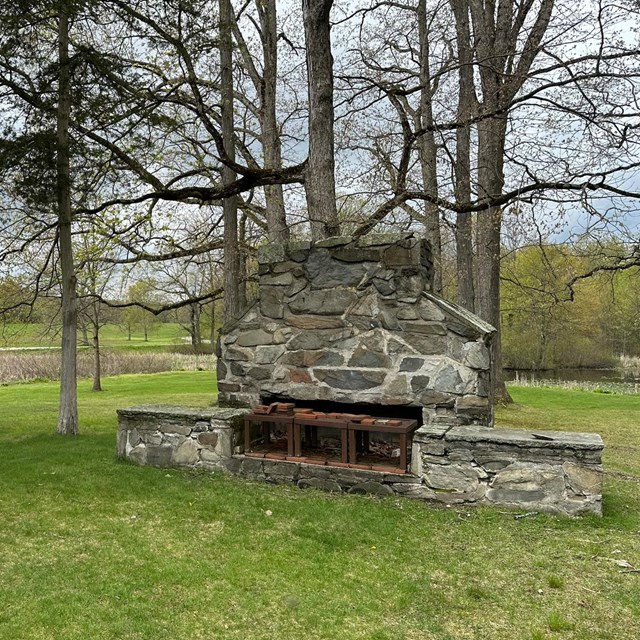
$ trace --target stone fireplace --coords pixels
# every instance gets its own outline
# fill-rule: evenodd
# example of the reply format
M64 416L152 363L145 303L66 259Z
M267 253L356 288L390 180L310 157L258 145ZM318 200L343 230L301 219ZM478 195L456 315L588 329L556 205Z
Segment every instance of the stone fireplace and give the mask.
M238 320L223 329L219 347L218 372L219 404L240 407L283 399L309 403L332 403L347 410L350 405L366 406L374 415L389 415L394 407L412 409L421 424L492 425L489 343L495 329L463 309L432 293L432 266L429 242L409 235L375 235L357 239L337 237L315 243L299 242L284 246L267 245L258 251L259 275L259 301Z
M409 235L382 235L359 238L331 238L317 243L299 242L284 246L265 245L258 251L259 299L243 316L222 329L218 352L219 406L208 410L161 406L119 409L118 456L139 464L219 469L253 478L339 492L401 496L451 504L489 504L571 515L602 512L602 440L599 435L493 428L489 348L494 328L432 292L432 263L428 242ZM380 432L397 436L386 449L397 449L401 464L382 465L366 459L381 424ZM320 429L327 427L337 455L314 458L313 449L329 448ZM281 405L290 408L293 415L270 418L266 411ZM272 450L272 431L283 433L282 452ZM312 411L318 419L295 415L295 411Z

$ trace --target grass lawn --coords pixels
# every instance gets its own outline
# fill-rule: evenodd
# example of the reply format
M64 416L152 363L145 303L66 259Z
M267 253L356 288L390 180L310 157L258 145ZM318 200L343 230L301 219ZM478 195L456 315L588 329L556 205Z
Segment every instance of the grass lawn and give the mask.
M170 346L186 344L188 334L185 329L176 323L155 323L148 329L148 340L145 342L142 330L135 330L132 334L132 339L128 340L126 329L120 325L106 324L100 331L100 339L103 347L125 349L156 349ZM45 348L60 347L61 339L60 331L46 325L37 323L7 323L0 326L0 347L27 348L41 347Z
M212 374L199 372L107 378L103 394L92 394L86 381L80 385L81 435L75 439L55 436L57 386L51 383L0 387L0 639L249 639L424 640L493 639L630 639L640 637L640 573L623 572L616 560L640 567L640 467L639 398L556 390L512 389L518 405L500 411L500 422L511 425L601 431L607 443L607 466L616 472L606 479L605 517L563 518L539 514L515 520L514 514L495 509L445 509L406 500L331 495L257 483L222 475L142 468L114 461L117 407L148 402L207 405L215 400Z

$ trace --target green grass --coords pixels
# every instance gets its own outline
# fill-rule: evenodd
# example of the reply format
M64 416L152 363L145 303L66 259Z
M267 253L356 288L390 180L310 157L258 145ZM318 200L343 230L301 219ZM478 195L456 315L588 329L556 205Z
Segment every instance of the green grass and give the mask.
M340 496L257 483L222 475L136 467L115 461L115 408L145 402L207 405L214 401L214 379L208 372L106 378L104 394L92 394L86 382L80 386L81 435L73 439L54 436L57 386L47 383L0 387L0 639L12 639L279 639L454 640L463 639L626 639L640 637L640 574L622 572L615 559L640 566L640 495L638 479L607 478L604 516L573 519L539 515L517 520L498 509L445 509L406 500ZM521 405L500 412L501 421L541 429L606 425L605 440L637 446L633 398L625 396L620 404L605 405L616 398L560 392L512 390ZM624 472L640 476L630 456Z
M527 429L546 429L562 431L575 431L598 432L603 436L605 443L604 461L608 470L640 477L640 394L629 395L601 394L588 391L569 391L561 389L515 387L510 389L515 404L498 410L497 419L498 424Z
M158 323L151 326L148 331L148 340L144 341L144 336L142 330L135 330L132 334L132 339L128 340L127 332L123 326L108 324L103 327L100 332L101 343L103 347L125 349L154 349L177 345L184 345L188 334L183 327L176 323ZM0 347L25 347L32 348L37 347L48 348L60 346L61 338L60 331L39 323L7 323L0 326Z

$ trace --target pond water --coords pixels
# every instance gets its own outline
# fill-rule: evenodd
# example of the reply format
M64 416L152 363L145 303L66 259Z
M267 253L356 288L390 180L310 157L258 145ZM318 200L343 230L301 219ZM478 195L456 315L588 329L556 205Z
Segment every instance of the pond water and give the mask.
M540 370L536 371L530 370L504 369L503 373L506 381L513 381L518 378L522 380L547 380L566 381L589 382L613 382L640 383L640 377L634 375L629 372L625 375L623 371L619 369L591 369L581 368L577 369L565 368L559 368L552 370Z

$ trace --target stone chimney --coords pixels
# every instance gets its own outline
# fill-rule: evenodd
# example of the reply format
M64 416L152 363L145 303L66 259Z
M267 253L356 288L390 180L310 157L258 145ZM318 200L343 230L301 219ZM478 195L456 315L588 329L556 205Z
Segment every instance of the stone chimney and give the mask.
M221 404L249 405L274 397L303 402L328 401L335 403L419 407L425 424L492 424L492 414L489 399L490 356L487 347L495 330L471 313L432 294L433 267L429 242L409 235L384 234L360 238L334 237L312 244L308 242L264 246L258 251L259 275L259 299L241 318L223 328L219 346L218 382Z

